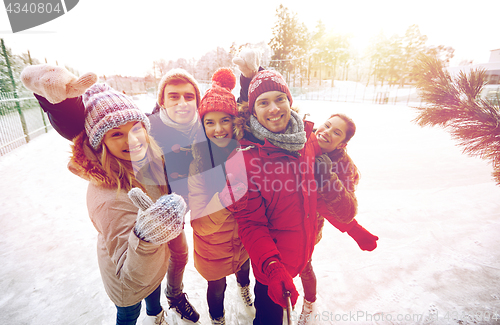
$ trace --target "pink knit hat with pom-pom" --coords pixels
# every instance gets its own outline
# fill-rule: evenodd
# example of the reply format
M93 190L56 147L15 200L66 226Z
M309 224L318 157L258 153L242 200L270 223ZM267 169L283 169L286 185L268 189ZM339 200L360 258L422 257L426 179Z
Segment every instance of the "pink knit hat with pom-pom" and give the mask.
M150 127L150 122L147 116L136 105L132 98L113 89L106 84L98 83L88 88L82 97L85 108L85 129L92 147L97 150L100 146L104 136L108 131L112 129L133 121L142 122L149 133Z
M234 116L238 116L237 104L234 96L231 92L234 88L236 84L236 77L230 69L226 68L220 68L212 75L212 84L211 88L207 90L198 107L198 111L201 119L206 114L210 112L223 112Z

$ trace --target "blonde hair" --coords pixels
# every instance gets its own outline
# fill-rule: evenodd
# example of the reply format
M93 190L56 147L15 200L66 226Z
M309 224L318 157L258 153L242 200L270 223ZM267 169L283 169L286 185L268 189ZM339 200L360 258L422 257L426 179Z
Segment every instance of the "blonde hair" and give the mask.
M100 157L100 161L103 169L106 173L117 185L117 194L122 189L128 192L134 187L137 187L147 193L145 186L136 178L143 173L140 171L136 173L133 168L131 161L120 159L111 154L104 142L102 142L102 151ZM169 192L164 165L163 154L161 149L154 139L146 131L147 137L148 147L146 155L148 160L153 180L158 187L162 195L170 193Z

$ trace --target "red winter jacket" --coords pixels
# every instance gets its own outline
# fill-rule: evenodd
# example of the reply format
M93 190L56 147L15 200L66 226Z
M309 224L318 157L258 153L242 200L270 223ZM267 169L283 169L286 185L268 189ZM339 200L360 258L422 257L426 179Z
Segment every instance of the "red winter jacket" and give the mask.
M235 213L233 217L237 220L239 236L250 256L254 275L259 282L267 286L268 281L262 270L267 260L274 256L280 260L293 278L300 273L310 258L314 248L317 231L316 205L317 201L316 186L314 179L314 166L315 156L322 154L316 138L312 131L313 123L305 121L304 126L308 140L302 150L294 154L279 148L267 141L263 143L250 135L240 141L245 163L245 166L228 162L225 170L235 176L235 182L248 182L248 198L244 209Z

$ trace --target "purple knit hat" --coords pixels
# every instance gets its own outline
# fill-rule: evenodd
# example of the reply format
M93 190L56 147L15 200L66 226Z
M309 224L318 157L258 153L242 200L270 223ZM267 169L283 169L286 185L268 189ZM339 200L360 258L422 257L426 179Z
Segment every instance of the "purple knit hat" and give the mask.
M132 121L138 121L143 123L148 133L150 130L150 123L148 117L140 110L129 96L116 91L107 85L102 84L95 84L91 87L83 94L83 101L85 108L85 129L91 145L96 151L100 146L104 135L111 129L125 124Z
M288 87L284 79L280 73L276 71L270 70L262 70L255 75L250 83L248 93L249 102L248 103L250 112L252 113L255 102L258 97L262 94L266 92L273 91L278 91L282 92L286 94L290 103L290 107L292 104L292 96Z

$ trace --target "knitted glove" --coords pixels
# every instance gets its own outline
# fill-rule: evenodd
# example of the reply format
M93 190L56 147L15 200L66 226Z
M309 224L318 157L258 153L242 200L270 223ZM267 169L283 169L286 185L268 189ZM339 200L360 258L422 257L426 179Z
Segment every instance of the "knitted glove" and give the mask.
M177 237L181 232L183 228L184 218L186 211L186 204L182 197L174 193L169 195L165 195L159 198L155 203L139 188L133 188L128 193L129 198L131 199L135 206L139 208L138 215L134 229L134 233L141 239L148 242L159 245L164 244Z
M261 54L259 50L253 49L248 48L241 51L238 57L233 58L233 63L236 64L243 75L244 76L251 79L258 71L260 64Z
M277 304L283 307L283 308L287 308L287 301L284 294L288 290L291 294L291 303L293 307L296 303L298 298L298 293L294 285L292 278L281 262L274 260L268 264L265 270L265 273L268 279L268 294L271 299Z
M368 251L373 251L377 247L377 243L378 237L372 234L360 225L358 224L356 220L352 220L350 224L355 223L347 232L357 243L359 247L363 250Z
M26 88L32 91L36 94L45 98L52 104L56 104L61 102L68 98L74 98L83 94L87 88L94 84L97 80L96 74L92 73L88 73L78 78L67 70L61 67L43 64L41 65L32 65L27 67L22 71L21 76L22 82Z
M245 208L247 203L248 195L248 189L246 185L240 182L233 186L231 185L233 177L232 174L227 174L227 180L226 185L223 190L219 194L219 199L222 205L228 210L233 213L241 210Z

